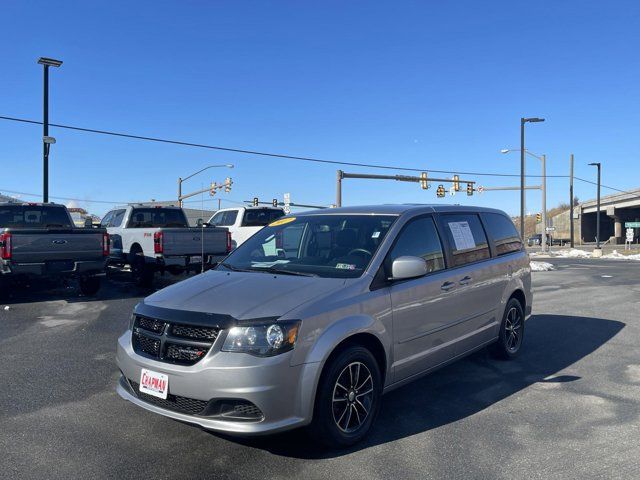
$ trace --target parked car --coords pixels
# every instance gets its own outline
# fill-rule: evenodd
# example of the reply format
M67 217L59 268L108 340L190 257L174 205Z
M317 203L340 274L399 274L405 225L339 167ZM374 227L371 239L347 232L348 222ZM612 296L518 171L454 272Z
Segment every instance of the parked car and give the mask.
M154 293L136 306L128 330L118 339L117 362L122 375L116 389L122 397L153 412L228 434L263 434L307 425L313 437L330 446L348 446L361 440L371 428L380 407L381 395L488 345L496 356L509 360L521 351L526 318L530 315L532 300L529 258L510 218L500 210L455 206L384 206L331 209L284 217L257 232L214 269Z
M210 265L225 257L231 248L228 229L219 227L189 227L187 219L182 209L178 207L160 206L128 205L108 212L102 220L101 225L107 228L111 239L111 254L109 258L109 267L129 268L137 284L141 286L150 286L153 280L154 273L167 271L176 274L191 270L201 271L203 264Z
M285 215L284 210L278 207L238 207L218 210L208 221L208 224L215 226L227 227L231 233L232 243L232 248L235 248L243 243L250 237L265 226L277 219Z
M35 203L20 204L16 203L1 203L0 208L0 274L1 279L15 282L39 279L63 279L74 278L78 280L81 293L88 295L95 295L100 287L106 260L109 253L109 239L106 229L76 227L69 213L64 205Z
M568 243L570 243L570 240L565 238L555 237L551 234L547 234L546 241L547 246L557 245L559 246L563 246ZM528 238L527 243L529 247L541 245L542 241L542 234L535 234Z

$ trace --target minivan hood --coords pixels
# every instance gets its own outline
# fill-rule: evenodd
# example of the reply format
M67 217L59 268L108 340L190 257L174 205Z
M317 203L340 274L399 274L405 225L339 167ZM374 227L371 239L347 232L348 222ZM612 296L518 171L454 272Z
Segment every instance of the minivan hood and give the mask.
M280 317L295 308L309 301L341 288L345 283L345 279L337 279L314 277L307 277L256 272L231 272L212 270L163 289L144 299L143 303L148 306L169 309L230 316L239 321L271 317Z

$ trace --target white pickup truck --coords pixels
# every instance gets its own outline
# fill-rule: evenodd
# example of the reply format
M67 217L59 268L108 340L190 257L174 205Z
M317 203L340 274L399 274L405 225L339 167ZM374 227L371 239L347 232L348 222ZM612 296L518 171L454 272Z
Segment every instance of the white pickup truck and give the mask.
M231 234L232 248L235 248L243 243L250 237L265 226L279 218L285 215L284 209L276 207L261 207L242 207L222 209L217 211L208 221L208 225L219 227L227 227Z
M182 209L177 207L159 206L131 205L109 211L102 220L101 224L109 233L111 241L111 252L108 263L109 267L129 268L137 284L141 286L150 286L153 281L154 273L168 271L174 275L186 271L200 271L203 265L210 265L219 261L227 255L231 249L231 239L228 229L215 226L189 227L187 219Z

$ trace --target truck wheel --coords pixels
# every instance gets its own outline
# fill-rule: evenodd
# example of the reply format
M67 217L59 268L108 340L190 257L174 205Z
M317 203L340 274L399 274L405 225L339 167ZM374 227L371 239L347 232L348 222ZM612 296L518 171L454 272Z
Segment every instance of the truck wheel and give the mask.
M99 290L101 286L101 279L98 277L83 277L79 279L79 288L82 295L87 296L92 296L96 294Z
M131 269L134 281L138 287L150 287L153 282L154 271L150 266L146 264L144 256L142 252L136 252L134 256L133 260L131 264Z
M525 319L522 306L516 298L511 298L507 304L500 328L498 341L490 346L490 351L494 357L507 360L516 357L520 350L522 345L524 333Z
M328 447L346 447L361 441L368 433L377 415L379 409L382 389L381 373L377 362L369 350L361 346L351 346L342 351L325 367L318 386L313 418L309 432L313 438Z

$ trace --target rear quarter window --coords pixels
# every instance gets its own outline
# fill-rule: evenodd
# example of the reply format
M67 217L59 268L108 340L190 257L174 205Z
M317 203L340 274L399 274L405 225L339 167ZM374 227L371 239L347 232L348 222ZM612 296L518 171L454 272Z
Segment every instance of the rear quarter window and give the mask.
M442 219L444 226L445 234L451 247L453 262L453 266L461 266L490 258L490 251L486 235L478 214L443 214Z
M523 245L515 226L510 219L503 215L495 213L487 213L483 215L485 223L494 243L497 256L503 255L521 250Z

